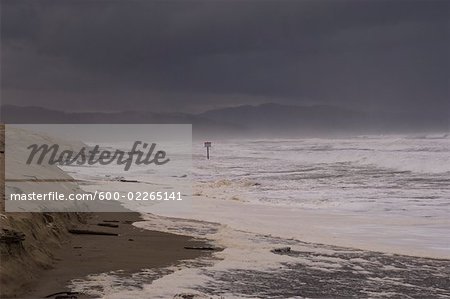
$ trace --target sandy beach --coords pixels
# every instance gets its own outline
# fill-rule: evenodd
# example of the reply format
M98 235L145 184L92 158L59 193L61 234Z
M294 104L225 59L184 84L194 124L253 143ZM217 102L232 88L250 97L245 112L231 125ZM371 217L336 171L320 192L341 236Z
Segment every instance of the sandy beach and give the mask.
M388 184L393 176L397 182L410 181L412 176L432 178L431 182L447 182L446 173L410 172L389 169L383 164L374 170L373 165L330 162L326 168L314 167L318 155L322 159L322 150L317 150L318 140L276 141L285 145L287 153L293 146L296 155L285 154L284 160L264 159L266 164L254 163L252 155L244 151L237 163L238 150L230 160L226 153L216 149L214 154L221 157L204 163L198 149L195 155L194 186L189 209L174 209L171 205L157 204L143 205L127 201L121 212L59 213L2 213L1 282L2 298L40 298L69 291L77 298L106 298L110 299L153 298L239 298L251 296L259 298L322 297L418 298L450 296L448 287L449 265L446 231L450 223L444 216L445 196L439 190L429 191L428 185L416 187L415 203L407 212L398 200L386 201L384 194L376 199L383 202L374 209L372 202L359 193L355 210L351 192L329 196L329 202L317 201L317 194L298 191L299 182L314 180L310 188L330 192L330 186L320 182L324 179L344 179L342 174L330 176L330 171L346 172L352 182L356 178L381 183L378 176L373 179L365 173L380 172ZM106 191L129 192L153 182L146 173L138 169L127 173L127 179L116 179L121 172L111 167L106 174L97 168L81 167L47 167L46 174L64 176L71 190L86 192ZM229 147L257 147L259 157L271 156L271 147L258 142L238 143L228 142ZM385 140L369 141L349 140L357 145L379 147ZM293 169L291 165L296 162L298 142L304 147L303 161ZM420 147L420 142L400 140L402 146ZM426 212L421 199L431 193L435 201L427 201ZM395 211L390 215L380 215L379 206ZM263 199L268 195L281 201L268 204ZM186 182L185 176L177 175L176 180ZM418 209L428 217L416 217ZM12 234L18 238L4 242ZM400 186L401 195L407 192ZM312 141L312 151L307 147ZM442 147L448 146L443 139Z
M71 221L67 228L79 228L119 234L118 236L100 235L78 235L61 232L58 237L52 236L45 238L42 230L33 230L39 239L31 241L33 233L26 232L26 241L18 248L2 243L2 271L1 298L43 298L54 293L70 291L69 285L71 280L84 278L89 275L113 271L119 271L120 275L124 278L145 269L155 270L176 265L180 262L187 259L193 259L209 253L198 250L189 250L184 247L200 247L205 245L204 241L194 239L190 237L148 230L139 229L131 224L141 220L139 213L95 213L83 216L83 223ZM39 218L33 217L24 218L22 214L21 219L26 219L34 225L40 226ZM98 223L118 224L117 228L101 227ZM33 254L36 250L35 246L45 246L45 251ZM77 298L92 298L92 296L77 293ZM143 279L135 284L149 283L150 279ZM62 217L70 217L69 214Z
M0 298L101 299L324 299L450 299L450 201L449 0L301 0L291 1L131 0L0 0L1 37L0 82Z
M116 236L80 235L72 235L58 248L54 252L54 262L48 270L43 271L38 280L34 281L22 296L26 298L44 297L54 293L71 290L67 287L71 280L83 278L91 274L96 274L113 271L119 271L124 278L145 269L157 269L174 265L183 260L196 258L206 253L198 250L188 250L183 247L188 246L192 247L204 245L204 242L183 236L154 231L139 229L131 224L140 221L139 213L129 213L97 213L89 216L86 224L77 227L99 231L110 232L120 234ZM118 224L119 228L98 227L98 223ZM81 293L77 298L85 298ZM137 285L146 282L141 280Z
M123 278L145 269L157 269L175 265L181 261L188 259L193 259L209 253L199 250L189 250L184 247L200 247L205 246L205 241L185 236L137 228L132 224L142 220L139 213L132 212L110 213L46 213L42 214L34 213L4 213L4 171L1 171L0 182L2 186L1 197L1 218L2 236L5 236L5 230L24 234L24 241L9 243L1 241L1 281L0 294L1 298L41 298L60 292L70 291L69 284L71 280L84 278L89 275L119 270ZM118 235L102 235L72 234L67 231L74 228L79 229L112 233ZM4 168L4 150L2 145L0 161L3 170ZM88 298L89 296L77 293L77 298ZM144 279L139 284L149 282Z
M185 166L176 168L170 177L175 187L192 185L193 193L184 207L148 201L99 201L102 208L123 212L6 213L1 218L2 230L2 297L34 298L39 297L56 297L62 292L72 292L78 298L193 298L238 298L253 296L260 298L313 297L395 297L409 296L414 298L448 296L448 237L445 233L450 224L445 216L447 179L446 165L424 168L417 149L426 148L428 156L437 161L444 161L447 157L442 154L448 147L448 139L442 138L431 151L427 141L391 137L366 139L331 140L222 141L221 149L215 149L214 158L205 163L200 148L194 148L193 173L188 175ZM38 143L47 137L21 129L12 129L6 149L12 152L6 179L23 179L25 184L5 186L23 192L54 190L91 194L112 191L122 194L166 186L168 179L154 177L148 167L136 167L125 173L119 164L102 167L35 165L26 169L21 162L27 154L23 147L15 147L29 138ZM84 146L84 142L58 139L68 149ZM51 187L27 177L43 174L52 181ZM388 153L393 149L408 163L395 164ZM273 158L273 148L284 147L284 157ZM228 155L228 148L234 149L234 156ZM224 250L202 250L206 248L220 248ZM120 145L110 144L110 149Z
M142 220L139 213L133 212L107 213L5 213L4 209L4 133L3 126L1 132L0 165L2 169L0 174L1 194L0 208L2 237L6 236L6 232L23 233L23 240L19 242L5 242L4 238L0 244L1 254L1 273L0 298L42 298L55 293L69 291L68 285L71 280L83 278L90 274L94 274L113 271L120 271L121 275L125 277L145 269L157 269L175 265L183 260L196 258L207 253L203 251L185 249L185 247L200 247L205 245L204 241L185 236L137 228L133 224ZM67 231L71 229L79 229L112 233L118 235L104 235L72 234ZM88 296L81 294L77 294L77 298L87 298Z

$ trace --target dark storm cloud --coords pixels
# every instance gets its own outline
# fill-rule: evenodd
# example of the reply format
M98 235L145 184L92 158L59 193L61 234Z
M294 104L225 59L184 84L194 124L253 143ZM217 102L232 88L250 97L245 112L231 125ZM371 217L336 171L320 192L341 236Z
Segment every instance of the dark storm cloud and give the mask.
M146 108L169 110L203 109L216 105L222 106L263 102L322 103L372 109L389 110L409 109L441 111L448 107L449 46L448 1L337 1L100 1L38 1L2 0L2 67L3 101L9 103L30 104L70 109L117 110L142 105Z

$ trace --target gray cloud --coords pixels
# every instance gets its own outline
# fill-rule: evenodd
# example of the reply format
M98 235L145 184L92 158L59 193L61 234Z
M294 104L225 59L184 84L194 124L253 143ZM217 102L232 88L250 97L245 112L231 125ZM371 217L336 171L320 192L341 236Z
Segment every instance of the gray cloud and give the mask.
M441 113L448 108L449 46L448 1L382 1L271 1L89 1L79 0L41 1L2 0L2 102L24 105L35 105L76 110L116 110L133 108L178 111L203 110L211 107L263 102L304 103L325 103L366 109L393 110L405 109Z

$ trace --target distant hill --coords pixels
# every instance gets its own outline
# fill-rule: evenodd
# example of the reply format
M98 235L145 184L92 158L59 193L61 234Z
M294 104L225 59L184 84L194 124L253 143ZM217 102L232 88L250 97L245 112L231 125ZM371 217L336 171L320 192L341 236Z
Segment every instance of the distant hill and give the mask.
M269 103L255 106L247 105L212 110L198 114L176 113L157 113L146 111L100 112L76 112L72 113L38 107L22 107L11 105L5 105L1 107L1 116L2 122L9 123L121 123L134 123L180 124L185 123L193 125L194 136L204 138L229 136L238 137L244 136L257 137L284 137L353 134L421 132L449 132L449 119L448 114L443 113L442 117L427 117L423 115L413 115L405 113L399 113L361 112L340 107L323 105L307 106L294 106Z
M32 106L27 107L23 107L11 105L2 106L2 121L8 123L91 123L194 123L211 122L208 120L195 115L177 113L169 114L165 114L142 111L105 112L67 112Z
M323 105L305 106L294 106L269 103L255 106L248 105L212 110L203 113L199 116L217 121L236 124L246 128L248 133L255 135L283 135L287 136L324 135L333 135L345 133L379 133L435 131L449 131L449 115L443 112L442 117L427 117L423 115L415 115L404 113L363 112L340 107Z
M237 134L238 132L242 132L243 128L233 124L222 123L197 115L178 113L156 113L145 111L102 112L79 112L71 113L39 107L23 107L11 105L3 105L1 108L1 121L5 123L16 124L57 124L61 123L76 124L136 124L192 124L194 133L199 136L205 136L216 135L218 131L224 136Z
M283 132L287 133L291 132L314 133L332 131L348 131L354 128L355 123L363 123L367 118L367 114L333 106L290 106L270 103L256 106L252 106L248 105L207 111L199 116L217 121L237 124L245 127L252 132L261 132L272 133Z

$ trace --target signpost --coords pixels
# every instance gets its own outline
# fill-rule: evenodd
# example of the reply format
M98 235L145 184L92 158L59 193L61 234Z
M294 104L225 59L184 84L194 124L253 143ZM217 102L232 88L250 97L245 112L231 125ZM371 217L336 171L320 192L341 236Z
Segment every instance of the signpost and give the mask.
M211 142L207 142L209 141L205 142L204 143L204 147L206 147L207 151L207 158L208 160L210 156L209 154L209 150L211 146Z

